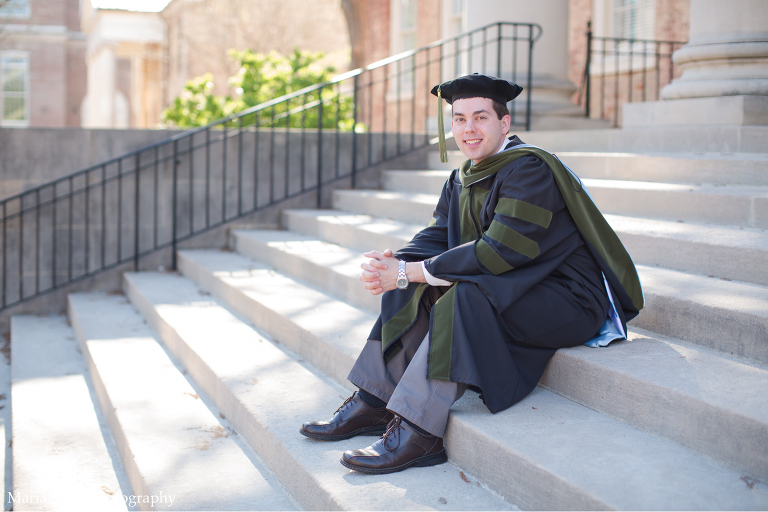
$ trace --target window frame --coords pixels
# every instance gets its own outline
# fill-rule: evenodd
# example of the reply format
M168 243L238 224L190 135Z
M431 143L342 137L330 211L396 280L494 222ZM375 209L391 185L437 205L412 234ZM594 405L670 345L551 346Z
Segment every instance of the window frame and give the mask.
M0 52L0 127L28 127L30 123L30 61L28 52L15 50ZM23 92L19 93L9 93L4 90L4 71L10 65L6 63L6 58L23 58L24 62L21 64L13 64L9 67L23 70L24 88ZM5 118L5 101L6 97L21 97L24 101L24 120L13 120Z
M7 19L29 19L31 16L31 0L7 0L8 3L4 6L0 8L0 20ZM15 9L6 11L5 9L15 6ZM23 9L23 12L16 12L19 8Z

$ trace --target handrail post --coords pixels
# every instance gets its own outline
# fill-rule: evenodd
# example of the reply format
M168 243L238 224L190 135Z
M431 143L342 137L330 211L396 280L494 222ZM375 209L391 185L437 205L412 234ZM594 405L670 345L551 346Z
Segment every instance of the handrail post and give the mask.
M497 63L496 76L501 78L501 66L502 58L501 60L502 50L502 23L498 23L497 26L498 30L497 51Z
M534 26L532 23L529 27L529 45L528 68L527 86L526 109L526 131L530 131L531 119L531 107L532 85L532 74L533 52L534 39L533 34Z
M591 77L590 70L591 66L592 40L593 35L591 25L591 19L587 24L587 32L586 61L584 74L585 78L585 117L590 118L591 89Z
M178 140L173 140L173 164L172 187L172 207L171 211L172 219L172 263L171 268L176 271L177 265L177 215L177 182L178 160Z
M318 111L317 146L317 203L317 209L321 208L322 204L322 136L323 114L323 106L322 93L323 89L322 87L318 89Z
M358 81L359 75L356 75L353 79L353 115L352 136L351 175L351 187L353 190L356 186L357 158L357 133L356 135L358 113L357 109L358 97Z
M136 169L135 180L135 184L134 211L135 215L134 230L134 270L139 271L139 245L140 237L139 233L140 225L140 216L139 212L140 202L140 184L139 180L140 162L140 153L137 152L135 162Z

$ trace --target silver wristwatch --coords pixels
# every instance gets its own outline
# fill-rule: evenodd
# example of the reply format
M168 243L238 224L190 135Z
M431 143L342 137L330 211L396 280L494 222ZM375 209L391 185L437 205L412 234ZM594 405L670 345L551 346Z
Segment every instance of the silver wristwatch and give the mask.
M405 266L406 266L406 262L402 260L398 262L398 274L396 282L396 287L402 290L407 289L409 282L406 275L406 271Z

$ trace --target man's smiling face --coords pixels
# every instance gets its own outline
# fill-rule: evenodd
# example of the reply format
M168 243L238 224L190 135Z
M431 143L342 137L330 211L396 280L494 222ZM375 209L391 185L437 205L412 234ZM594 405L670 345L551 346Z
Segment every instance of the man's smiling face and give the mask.
M500 120L493 108L493 102L490 98L474 97L460 99L453 102L452 133L461 152L476 163L498 152L509 129L511 119L506 115Z

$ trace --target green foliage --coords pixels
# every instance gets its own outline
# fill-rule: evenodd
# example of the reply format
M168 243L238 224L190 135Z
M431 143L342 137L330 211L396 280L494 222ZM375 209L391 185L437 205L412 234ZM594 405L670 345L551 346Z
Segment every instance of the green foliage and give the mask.
M238 72L229 79L229 84L235 91L235 97L213 95L213 81L210 73L189 81L181 95L174 100L173 105L163 112L163 119L167 124L182 127L200 126L274 99L329 80L336 71L331 66L321 67L316 64L323 54L294 50L290 56L283 56L274 51L267 54L254 53L250 50L239 51L231 49L230 56L238 65ZM320 110L319 91L315 90L243 118L243 125L251 125L257 122L260 127L317 128ZM322 88L322 127L331 129L351 130L353 124L352 115L353 99L347 95L338 94L338 85Z

